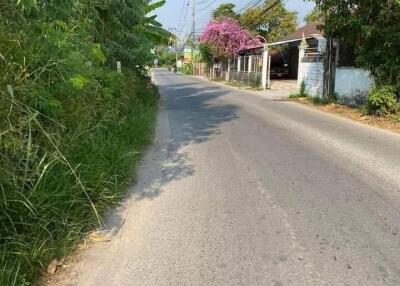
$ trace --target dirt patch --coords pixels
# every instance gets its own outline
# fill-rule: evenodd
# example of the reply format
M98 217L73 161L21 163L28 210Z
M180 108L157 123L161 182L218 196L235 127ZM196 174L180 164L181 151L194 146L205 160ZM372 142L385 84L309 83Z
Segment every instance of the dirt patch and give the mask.
M325 112L342 116L368 125L380 128L389 130L395 132L400 133L400 116L394 117L389 116L385 117L381 117L369 115L365 115L359 108L351 107L340 104L333 103L324 105L320 105L313 103L310 99L306 98L298 98L289 100L297 102L316 108Z
M82 254L86 251L93 245L97 243L109 242L111 240L103 235L102 232L97 232L95 231L88 234L78 246L74 252L70 255L64 258L57 259L53 260L47 268L47 271L44 271L40 280L38 284L42 286L48 286L65 285L65 281L67 281L68 274L70 274L72 267L78 263L82 258ZM55 265L51 272L49 269L53 263L53 261Z

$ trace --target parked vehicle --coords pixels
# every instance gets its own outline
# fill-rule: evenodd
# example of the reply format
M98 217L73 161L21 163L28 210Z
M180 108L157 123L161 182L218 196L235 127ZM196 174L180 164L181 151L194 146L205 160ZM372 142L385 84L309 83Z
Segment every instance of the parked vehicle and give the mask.
M289 65L287 61L282 53L277 53L271 56L271 66L270 70L271 78L284 78L289 77Z
M278 78L284 78L289 76L289 68L288 64L282 64L282 66L277 66L271 67L270 74L271 72L271 77Z

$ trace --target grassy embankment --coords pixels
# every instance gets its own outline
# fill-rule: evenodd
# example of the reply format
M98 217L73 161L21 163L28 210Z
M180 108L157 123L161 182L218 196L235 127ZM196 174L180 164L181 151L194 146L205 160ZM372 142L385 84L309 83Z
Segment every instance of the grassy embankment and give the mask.
M94 69L83 84L65 82L58 86L46 87L26 84L15 87L12 94L2 90L0 96L0 274L0 285L29 285L36 282L41 272L52 259L68 255L87 232L99 226L102 214L111 206L118 202L124 194L126 184L134 179L136 169L143 150L151 141L157 108L157 90L148 80L131 72L121 75L111 71ZM40 102L46 94L55 97ZM68 97L63 93L68 90Z

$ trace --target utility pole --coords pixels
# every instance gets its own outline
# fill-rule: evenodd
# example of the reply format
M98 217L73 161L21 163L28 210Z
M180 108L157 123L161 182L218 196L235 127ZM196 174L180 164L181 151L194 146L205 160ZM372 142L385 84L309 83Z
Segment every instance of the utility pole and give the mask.
M194 44L195 36L195 29L196 25L194 24L196 24L195 19L196 21L195 14L195 8L196 0L192 0L192 22L193 20L192 25L192 39Z
M323 87L323 98L326 100L330 101L334 92L335 78L336 66L334 61L333 60L334 56L333 51L334 53L334 44L333 35L330 33L326 33L326 45L324 59L324 64ZM328 17L330 13L328 9L327 14ZM326 24L326 19L325 22Z
M334 91L335 77L335 64L333 60L334 54L334 52L333 39L331 35L329 35L325 38L327 39L325 55L324 60L324 71L323 92L323 96L325 100L331 100L332 95Z
M192 45L191 58L192 66L193 68L194 58L195 40L195 33L196 23L195 12L196 0L192 0Z

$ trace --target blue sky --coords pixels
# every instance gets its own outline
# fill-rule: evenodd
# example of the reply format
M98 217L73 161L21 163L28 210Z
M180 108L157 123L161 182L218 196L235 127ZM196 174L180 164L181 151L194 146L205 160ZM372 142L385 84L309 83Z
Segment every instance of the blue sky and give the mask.
M179 23L181 23L179 27L180 31L179 35L182 37L184 35L190 33L192 25L191 6L189 6L187 10L186 21L182 21L184 8L189 0L167 0L166 5L156 11L159 20L165 28L178 27ZM199 3L203 3L198 5L198 9L196 17L196 31L200 33L210 18L212 10L223 3L234 3L237 7L241 7L245 3L249 1L241 0L195 0ZM290 10L298 12L298 25L302 25L304 16L315 6L314 2L299 0L287 0L285 5Z

